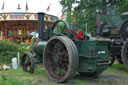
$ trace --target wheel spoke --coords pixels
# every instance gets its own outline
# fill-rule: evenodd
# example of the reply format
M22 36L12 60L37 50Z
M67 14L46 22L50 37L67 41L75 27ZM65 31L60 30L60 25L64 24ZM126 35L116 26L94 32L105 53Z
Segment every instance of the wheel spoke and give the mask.
M58 75L59 70L60 72L60 68L58 64L57 64L54 71L56 75L57 77Z
M22 67L25 72L33 73L34 69L34 62L32 54L29 52L27 52L23 55L22 60Z
M53 52L52 53L49 49L47 50L48 54L49 54L53 56L54 55Z
M56 41L53 41L51 45L52 47L56 45ZM50 47L49 49L51 49Z
M57 65L55 64L53 65L52 66L52 70L55 71L57 67Z
M62 33L63 31L66 26L67 25L64 25L61 30Z
M25 65L30 66L31 64L31 62L29 62Z
M51 67L55 65L55 62L51 61L53 62L49 62L48 65L48 66L52 66Z
M67 71L67 67L61 62L61 65L64 70Z
M27 55L27 62L25 66L26 67L26 71L29 72L31 71L31 62L29 57Z
M61 61L65 62L69 61L69 60L65 58L61 58Z
M61 33L60 32L59 22L57 25L57 33Z
M58 53L59 52L62 54L65 49L63 48L65 48L63 44L61 43L63 42L59 42L57 46Z
M59 76L62 77L64 76L67 71L67 69L64 65L63 63L60 63L61 68L60 71Z

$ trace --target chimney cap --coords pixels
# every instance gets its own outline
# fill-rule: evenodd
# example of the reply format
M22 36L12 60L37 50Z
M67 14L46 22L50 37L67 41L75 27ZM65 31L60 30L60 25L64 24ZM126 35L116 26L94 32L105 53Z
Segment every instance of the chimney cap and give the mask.
M36 14L46 14L43 12L39 12Z

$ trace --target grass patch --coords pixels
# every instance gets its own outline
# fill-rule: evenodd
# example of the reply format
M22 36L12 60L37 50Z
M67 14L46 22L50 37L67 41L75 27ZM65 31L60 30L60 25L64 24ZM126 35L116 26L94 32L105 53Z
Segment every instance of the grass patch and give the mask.
M74 78L69 81L65 83L56 83L48 79L47 73L45 72L44 67L43 69L40 65L36 65L34 73L32 74L24 72L20 66L17 70L12 69L8 69L10 70L0 72L0 85L107 85L108 81L107 79L106 81L104 77L102 78L93 79L89 78L89 79L85 77L86 78L82 77L78 76L80 75L76 75L76 78ZM111 77L111 73L113 75L124 76L122 75L127 76L128 72L124 66L119 64L114 64L110 67L108 67L108 69L104 71L103 75L108 75L108 73ZM111 81L110 80L110 84L112 82L112 83L116 81ZM119 84L121 85L121 83Z
M11 69L7 70L9 71L4 71L0 72L0 80L1 78L0 82L3 82L1 83L0 84L1 85L32 85L32 84L35 85L32 83L37 83L41 81L42 80L46 79L46 72L42 69L44 68L42 68L37 65L35 68L35 70L34 74L31 74L23 71L21 67L20 66L17 70ZM6 82L12 82L12 84L11 83L9 84L8 83L6 84ZM4 82L5 84L3 84ZM17 84L14 84L15 83Z
M14 78L10 78L4 75L2 76L0 76L0 85L26 85L21 81L17 80Z
M113 73L116 74L114 73L121 74L128 74L128 70L126 68L123 64L113 64L113 65L107 68L108 69L103 72L108 73Z
M73 85L87 85L87 84L82 82L79 80L75 80Z

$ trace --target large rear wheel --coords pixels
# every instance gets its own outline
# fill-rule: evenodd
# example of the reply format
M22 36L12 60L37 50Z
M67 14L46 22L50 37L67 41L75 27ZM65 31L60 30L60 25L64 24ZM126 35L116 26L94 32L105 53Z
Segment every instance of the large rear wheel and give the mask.
M122 60L126 68L128 69L128 38L124 43L122 47L121 54Z
M66 82L66 81L71 79L75 74L77 70L79 62L78 53L76 46L72 40L67 37L58 36L54 36L56 37L51 38L48 42L45 48L43 58L43 63L46 70L50 79L56 82L62 83L60 82Z

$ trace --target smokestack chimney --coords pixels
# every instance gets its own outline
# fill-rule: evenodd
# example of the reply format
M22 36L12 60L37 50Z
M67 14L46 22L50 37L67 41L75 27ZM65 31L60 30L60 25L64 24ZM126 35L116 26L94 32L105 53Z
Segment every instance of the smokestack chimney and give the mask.
M39 40L43 40L43 36L44 24L44 17L45 13L41 12L37 13L38 15L38 25L39 33L38 31L39 35Z
M96 29L97 27L96 36L99 37L100 37L101 33L101 12L97 12L96 15Z

